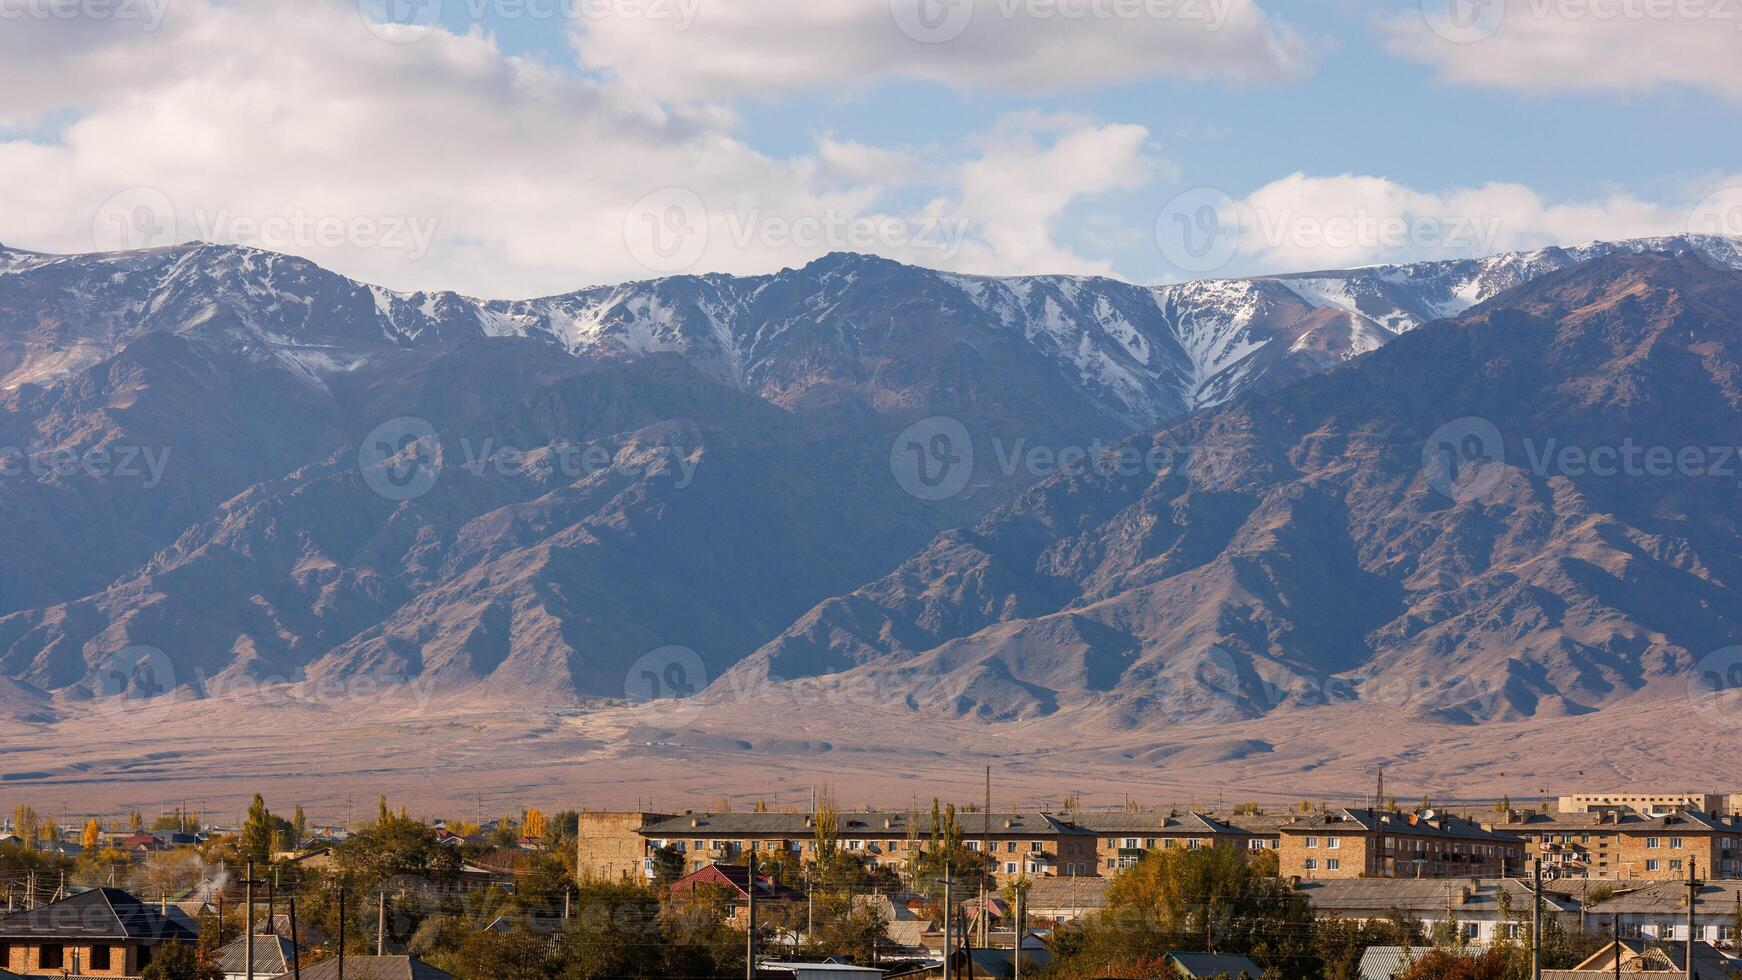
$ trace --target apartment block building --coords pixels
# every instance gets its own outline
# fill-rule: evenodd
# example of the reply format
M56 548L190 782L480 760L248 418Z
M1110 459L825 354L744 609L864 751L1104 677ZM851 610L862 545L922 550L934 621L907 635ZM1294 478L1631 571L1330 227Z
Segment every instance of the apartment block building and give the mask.
M1653 816L1638 812L1606 809L1597 811L1558 813L1513 810L1495 827L1525 840L1527 858L1541 857L1551 876L1665 880L1685 878L1692 867L1706 877L1733 877L1742 875L1742 818L1688 809Z
M814 815L807 813L691 813L680 814L600 813L582 814L576 867L584 878L623 878L625 869L638 869L627 876L650 877L652 852L667 845L683 855L685 870L692 872L716 863L741 863L746 853L799 855L804 861L814 859L818 838ZM1036 812L983 814L967 812L956 814L968 850L982 853L998 878L1091 876L1096 873L1096 835L1062 816ZM912 857L932 840L931 815L898 811L856 811L837 814L835 833L839 846L872 866L904 871Z
M1096 845L1095 861L1098 873L1109 876L1137 863L1148 853L1159 850L1230 846L1246 852L1278 850L1280 842L1280 828L1294 818L1288 815L1242 814L1218 814L1199 812L1123 810L1078 812L1071 815L1075 824L1095 835Z
M1391 812L1372 809L1337 809L1296 819L1280 828L1279 865L1282 876L1306 879L1374 877L1500 877L1508 867L1516 869L1526 858L1522 839L1489 826L1430 810L1418 812Z
M1642 813L1651 817L1684 810L1716 814L1730 814L1730 797L1726 794L1687 792L1681 793L1643 792L1615 793L1578 794L1558 797L1558 810L1564 814L1596 812L1611 810Z

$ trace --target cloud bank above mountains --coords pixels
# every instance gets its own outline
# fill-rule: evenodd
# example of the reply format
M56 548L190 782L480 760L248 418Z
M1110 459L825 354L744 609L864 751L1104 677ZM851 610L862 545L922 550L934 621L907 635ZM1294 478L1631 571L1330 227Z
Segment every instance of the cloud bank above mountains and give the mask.
M464 20L483 0L449 1L441 24L379 25L342 0L285 4L137 1L108 16L40 17L19 0L0 0L14 10L0 42L0 242L69 253L197 239L248 244L304 255L355 277L403 289L450 288L488 297L524 296L685 271L764 272L838 250L868 251L931 267L986 274L1076 273L1166 279L1467 255L1580 239L1724 230L1739 177L1717 174L1649 201L1622 189L1567 202L1515 182L1420 188L1388 175L1295 172L1281 153L1275 179L1256 189L1223 187L1239 216L1239 245L1211 271L1170 261L1167 199L1206 180L1181 169L1163 133L1094 109L1058 107L1049 96L1161 77L1220 88L1285 87L1311 76L1334 47L1250 0L1081 0L1073 2L862 0L823 5L604 0L549 5L575 59L567 64L511 45L500 22ZM975 130L908 143L874 143L818 131L771 150L754 139L744 113L767 100L819 92L850 101L887 83L937 83L996 107ZM1400 15L1379 25L1394 52L1419 60L1444 40ZM1555 46L1547 27L1511 33L1505 44ZM1668 52L1711 62L1678 33L1664 32ZM1442 231L1384 232L1424 221ZM1633 59L1630 72L1649 73L1651 59ZM1691 224L1709 212L1719 228Z

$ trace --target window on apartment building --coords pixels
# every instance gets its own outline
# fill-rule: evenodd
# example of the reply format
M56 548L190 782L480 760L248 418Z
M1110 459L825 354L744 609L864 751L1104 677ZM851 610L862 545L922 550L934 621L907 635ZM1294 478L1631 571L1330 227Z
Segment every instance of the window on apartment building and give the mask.
M1029 852L1032 853L1040 852L1044 851L1044 842L1040 841L1029 841Z
M1147 849L1155 849L1157 845L1158 841L1156 838L1145 839L1144 846Z
M1396 848L1396 842L1394 838L1386 837L1384 840L1384 848L1388 851L1394 851Z
M38 964L41 969L61 969L64 961L64 947L60 944L43 944L38 951Z
M1659 848L1661 844L1661 839L1654 837L1648 837L1646 840L1646 847L1652 849Z
M1127 838L1124 842L1124 847L1128 849L1135 849L1139 846L1137 838Z
M1260 839L1250 839L1248 845L1250 850L1263 850L1264 842Z
M1519 940L1524 938L1525 934L1525 928L1523 924L1519 923L1506 923L1504 929L1506 938L1512 940Z
M1645 867L1648 872L1655 872L1661 870L1661 861L1654 859L1650 859L1645 862Z
M1013 874L1017 872L1018 868L1018 864L1015 862L1006 862L1004 867L1007 874Z
M1116 859L1112 858L1107 858L1105 862L1107 868L1112 869L1116 867Z
M1669 861L1669 871L1676 872L1682 870L1683 866L1683 861L1678 859L1673 859Z
M1304 846L1307 848L1318 848L1318 838L1314 836L1305 836Z
M95 970L111 970L111 947L104 945L92 946L89 968Z
M1669 847L1673 849L1680 849L1684 847L1684 839L1679 837L1675 837L1669 839Z
M1326 870L1340 870L1340 859L1334 858L1326 859L1325 866Z
M1015 853L1017 849L1017 843L1014 841L1009 841L1006 848L1007 853Z
M1187 840L1188 849L1193 850L1201 849L1202 844L1202 840L1195 838Z
M1313 858L1306 858L1303 863L1303 867L1307 870L1316 870L1318 866L1317 860Z
M980 841L967 841L965 844L966 848L971 851L978 851L980 848Z
M1326 848L1333 849L1340 849L1340 837L1327 837L1325 841Z

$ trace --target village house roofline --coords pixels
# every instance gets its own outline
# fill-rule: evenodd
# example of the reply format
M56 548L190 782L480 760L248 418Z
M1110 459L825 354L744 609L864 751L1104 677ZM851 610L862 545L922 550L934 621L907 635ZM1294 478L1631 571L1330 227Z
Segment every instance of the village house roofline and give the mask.
M166 917L125 891L114 888L98 888L0 919L0 941L35 940L113 940L123 942L194 942L197 935L173 916Z
M1642 885L1604 900L1590 903L1586 910L1593 914L1686 915L1688 886L1683 880L1665 880ZM1742 880L1713 880L1700 885L1695 898L1695 911L1699 914L1734 914L1737 907L1738 896L1742 894Z

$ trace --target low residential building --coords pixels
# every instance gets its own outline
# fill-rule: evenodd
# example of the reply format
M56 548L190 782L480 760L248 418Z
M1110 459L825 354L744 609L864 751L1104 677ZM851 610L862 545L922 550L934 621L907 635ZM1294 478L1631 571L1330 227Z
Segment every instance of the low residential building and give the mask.
M1506 867L1518 868L1524 859L1523 840L1485 825L1430 810L1419 812L1389 812L1369 808L1333 810L1296 819L1280 829L1279 865L1282 876L1307 879L1373 877L1498 877Z
M1263 970L1247 957L1238 955L1195 952L1171 952L1166 955L1165 962L1183 980L1209 980L1226 977L1232 980L1262 980Z
M1036 879L1029 884L1024 910L1031 922L1050 922L1056 925L1080 920L1105 910L1107 906L1107 892L1113 879L1109 877L1081 877L1077 878L1048 878Z
M0 968L26 976L50 976L121 977L138 976L164 946L176 944L191 945L198 940L194 932L173 916L166 916L121 889L99 888L0 919Z
M1687 939L1688 887L1685 882L1654 882L1590 903L1586 909L1587 919L1603 929L1618 928L1620 938L1627 940L1670 940L1683 941ZM1694 940L1735 948L1738 939L1735 929L1742 910L1742 881L1710 881L1698 887L1694 903Z
M1541 857L1550 876L1671 880L1685 878L1695 863L1700 874L1712 877L1742 876L1742 818L1692 810L1680 810L1654 816L1635 811L1607 810L1578 813L1547 813L1515 809L1495 828L1524 838L1527 858Z
M272 980L289 975L297 964L295 948L288 940L271 934L260 934L252 938L252 977L256 980ZM227 980L249 980L249 938L243 937L220 950L217 955L215 965Z
M347 956L343 963L345 980L454 980L452 975L414 957L404 956ZM340 980L339 959L330 958L312 966L303 966L301 972L304 980Z
M740 928L748 928L749 905L752 885L748 868L740 866L709 865L686 875L667 887L667 891L674 899L716 890L732 903L734 909L729 919ZM802 905L807 901L804 893L777 883L762 875L756 875L754 884L755 900L758 907L766 912L777 906Z
M1434 947L1372 946L1365 950L1357 968L1359 980L1393 980L1404 975L1421 956L1434 950ZM1484 954L1488 947L1481 945L1470 945L1456 949L1456 955L1475 957Z
M1487 944L1520 938L1534 903L1530 884L1517 879L1406 879L1362 878L1302 881L1296 886L1321 919L1337 919L1361 922L1385 920L1399 913L1420 922L1430 935L1436 928L1447 927L1468 943ZM1544 915L1575 931L1580 925L1579 902L1544 890Z
M1687 943L1646 943L1625 940L1609 944L1571 970L1543 970L1543 980L1604 980L1620 974L1633 978L1659 977L1664 979L1691 976L1698 980L1730 980L1742 964L1707 944L1697 942L1693 944L1693 970L1687 968Z

